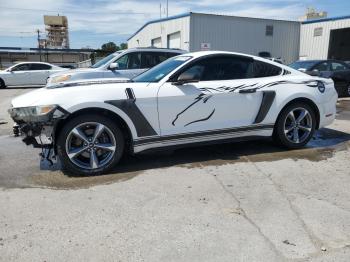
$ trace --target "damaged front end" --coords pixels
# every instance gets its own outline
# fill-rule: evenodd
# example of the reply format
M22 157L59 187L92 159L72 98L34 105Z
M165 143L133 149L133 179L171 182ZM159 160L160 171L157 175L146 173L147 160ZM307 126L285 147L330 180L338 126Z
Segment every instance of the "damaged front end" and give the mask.
M55 146L54 136L55 130L59 121L68 117L69 113L64 109L57 105L49 105L45 106L21 107L16 108L12 107L8 110L11 117L15 122L14 131L14 135L16 136L20 135L24 137L22 141L27 145L31 145L35 148L42 148L41 158L46 160L52 164L52 158L55 159L54 144Z

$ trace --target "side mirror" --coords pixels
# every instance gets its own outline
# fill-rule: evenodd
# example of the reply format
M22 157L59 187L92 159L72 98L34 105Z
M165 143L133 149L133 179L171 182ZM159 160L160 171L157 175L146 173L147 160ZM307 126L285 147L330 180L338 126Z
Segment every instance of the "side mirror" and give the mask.
M182 72L184 73L180 74L176 81L171 84L176 85L182 85L188 83L192 83L199 82L199 77L197 73L189 72Z
M304 68L299 68L298 71L305 73L307 70Z
M308 73L312 76L320 76L320 71L317 69L315 69L311 71Z
M117 63L112 63L109 65L109 69L111 70L115 70L119 69L119 64Z

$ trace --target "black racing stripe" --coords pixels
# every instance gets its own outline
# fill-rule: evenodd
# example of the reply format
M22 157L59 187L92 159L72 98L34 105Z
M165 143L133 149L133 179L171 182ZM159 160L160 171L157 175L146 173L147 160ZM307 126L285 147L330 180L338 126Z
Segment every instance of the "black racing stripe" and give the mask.
M265 118L267 114L271 107L276 95L276 92L274 91L263 91L263 95L262 100L260 107L260 108L254 122L254 124L261 123Z
M211 117L214 113L215 112L215 108L207 117L193 121L186 124L185 127L194 123L196 123L200 122L205 121L211 118Z
M135 96L132 89L130 88L126 88L125 91L126 94L128 99L132 99L136 100Z
M134 141L134 145L148 144L149 143L156 142L160 142L170 140L186 138L191 138L204 136L222 134L233 133L237 133L247 131L259 130L266 129L270 129L274 127L274 126L275 125L272 124L268 125L260 125L243 127L224 129L219 130L207 131L191 133L184 133L176 135L160 136L148 138L137 140Z
M185 139L184 138L180 139L177 139L173 138L175 139L170 139L162 140L158 139L158 141L149 142L143 143L143 142L138 144L134 143L134 146L143 146L156 143L159 142L181 142ZM214 136L209 136L209 138L205 140L205 139L203 141L189 142L187 143L195 143L209 141L215 140L230 139L230 138L221 137L212 139L209 139L213 137ZM254 131L255 130L251 130L249 131L245 131L235 132L227 133L233 135L241 134L245 134L248 132ZM258 130L260 131L266 130L270 130L273 128L269 127L271 128L264 128ZM198 138L206 138L208 136L201 136ZM193 137L189 138L187 139L189 140L193 138ZM243 137L245 136L240 136ZM195 136L194 138L196 138Z
M138 137L151 136L157 135L156 131L153 128L145 117L137 106L135 102L135 99L126 99L122 100L112 100L106 101L104 102L112 105L122 110L130 118L134 125L135 126Z

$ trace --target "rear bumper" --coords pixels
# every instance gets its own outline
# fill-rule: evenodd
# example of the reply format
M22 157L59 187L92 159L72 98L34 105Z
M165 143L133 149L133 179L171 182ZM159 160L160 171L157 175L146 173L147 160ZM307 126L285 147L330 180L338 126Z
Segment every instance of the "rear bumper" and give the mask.
M320 121L319 128L321 128L329 125L333 123L335 119L336 115L336 105L338 98L338 96L335 90L334 89L334 93L329 97L331 98L327 100L322 103L319 109L320 109Z

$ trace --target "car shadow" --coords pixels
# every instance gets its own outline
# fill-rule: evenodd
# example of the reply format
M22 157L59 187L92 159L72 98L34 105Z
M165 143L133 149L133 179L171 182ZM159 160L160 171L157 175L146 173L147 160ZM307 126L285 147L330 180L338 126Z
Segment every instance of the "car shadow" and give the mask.
M240 142L210 145L184 148L172 150L163 150L134 155L127 155L122 158L120 162L112 171L105 175L121 175L129 173L141 172L153 169L165 168L175 166L180 166L188 168L210 166L218 166L231 163L248 162L276 161L286 159L305 159L311 161L321 161L333 156L334 152L339 150L346 149L345 142L350 141L350 134L327 128L319 130L308 146L302 149L294 150L289 150L275 145L271 139L263 139ZM78 177L79 176L64 171L65 175L71 177Z

